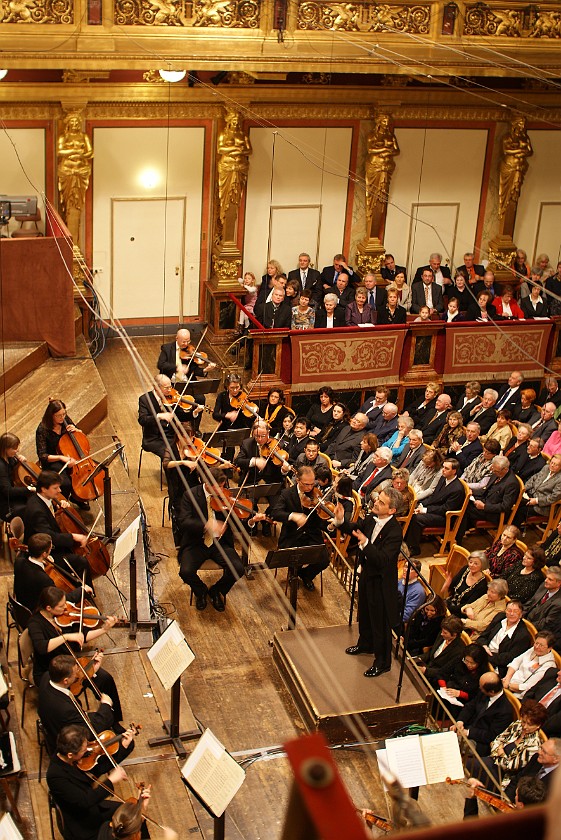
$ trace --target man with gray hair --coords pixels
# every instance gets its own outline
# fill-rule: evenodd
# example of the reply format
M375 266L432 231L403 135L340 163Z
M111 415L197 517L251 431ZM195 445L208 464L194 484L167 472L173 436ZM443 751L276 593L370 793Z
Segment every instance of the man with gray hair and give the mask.
M360 445L364 435L364 431L368 423L368 418L364 413L357 412L351 419L349 425L345 425L332 442L327 447L325 453L331 458L333 467L337 469L347 467L356 460L360 450Z
M427 449L423 442L423 434L421 430L412 428L408 435L409 441L403 450L397 466L407 468L411 473L420 462Z
M379 444L385 443L397 431L398 425L398 410L397 405L388 402L383 408L381 413L371 427L369 431L377 435Z
M475 526L476 521L483 520L497 526L502 513L509 514L518 497L520 486L517 478L510 468L510 463L507 457L498 454L491 461L491 478L482 491L476 492L470 499L466 513L460 525L457 537L457 541L460 545L466 530Z
M556 410L555 403L549 401L544 404L541 410L541 415L539 420L531 424L533 431L532 437L540 438L545 444L553 432L557 430L557 424L554 418Z
M442 288L446 286L450 286L452 282L450 269L446 266L442 266L442 254L435 252L430 255L428 265L417 268L413 281L413 283L421 282L423 271L430 268L433 272L436 284L437 284Z
M498 398L498 392L493 389L489 388L484 391L480 404L470 411L470 420L477 422L480 426L481 434L484 435L488 433L491 427L496 421L496 410L494 407Z
M374 272L368 272L364 277L363 284L366 289L367 295L367 302L373 311L383 308L386 304L387 300L387 293L385 287L376 285L376 276Z
M391 464L393 452L389 447L379 447L375 452L365 475L361 475L353 484L353 489L357 490L362 499L366 496L382 482L392 478L392 471Z
M557 566L549 566L545 579L531 599L524 604L524 615L539 631L549 631L555 635L555 648L558 649L561 642L561 568Z
M443 393L437 397L434 407L434 411L425 413L419 427L423 433L423 439L426 444L431 445L440 433L445 425L447 416L452 407L451 397L447 394Z
M299 280L302 289L306 288L312 290L312 296L315 301L321 300L322 295L321 274L318 270L311 267L311 259L309 253L301 252L298 258L298 268L291 270L288 274L288 280Z
M515 518L516 525L524 522L527 516L539 516L548 517L551 505L561 500L561 453L552 456L549 462L539 472L527 480L522 501Z

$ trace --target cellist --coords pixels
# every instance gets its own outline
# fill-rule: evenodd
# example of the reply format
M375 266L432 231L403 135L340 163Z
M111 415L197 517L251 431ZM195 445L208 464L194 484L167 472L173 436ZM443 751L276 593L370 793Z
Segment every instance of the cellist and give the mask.
M47 565L54 562L51 557L52 539L48 534L37 533L30 537L27 547L27 551L18 551L14 563L14 595L17 601L26 607L32 612L36 610L41 593L45 588L53 585L53 580L46 570ZM79 579L69 576L66 569L66 576L61 569L59 573L67 579L68 584L67 599L75 603L80 601L82 593L82 587ZM92 588L86 585L85 590L86 594L92 594Z
M32 492L24 487L14 487L13 472L18 463L17 454L21 442L17 435L10 433L5 433L0 436L0 519L9 521L15 516L21 516L28 498Z
M71 457L59 454L58 445L61 437L67 431L80 431L74 424L67 414L65 403L57 399L50 399L41 421L36 430L36 450L42 470L52 470L60 474L61 489L64 496L69 499L79 508L83 510L89 510L89 502L72 497L71 469L75 462Z

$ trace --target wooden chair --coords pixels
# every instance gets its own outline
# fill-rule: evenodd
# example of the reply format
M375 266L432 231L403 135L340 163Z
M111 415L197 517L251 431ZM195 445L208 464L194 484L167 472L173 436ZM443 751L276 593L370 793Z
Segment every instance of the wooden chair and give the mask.
M15 215L14 219L20 223L20 228L13 231L11 235L12 238L35 238L42 237L43 233L39 229L37 224L41 219L41 212L38 206L36 214L26 215Z
M521 540L516 540L516 545L520 550L524 554L525 554L528 548L527 544Z
M513 715L515 720L519 719L519 714L521 705L521 701L508 689L504 689L504 694L511 706L513 711Z
M461 546L455 544L452 545L446 561L431 564L429 574L429 581L431 586L438 595L441 593L445 579L449 575L453 578L460 569L466 566L470 552Z
M555 660L555 664L558 670L561 669L561 656L555 649L551 649Z
M468 632L464 630L461 634L461 639L466 646L470 645L472 642L471 638Z
M402 531L404 538L408 528L415 510L417 504L415 492L413 488L408 486L412 493L412 501L408 513L404 516L396 517L398 522L402 523Z
M532 643L534 641L538 631L534 624L530 621L524 618L522 619L532 639Z
M9 658L9 647L11 631L14 628L20 636L26 628L29 620L32 614L28 608L18 602L12 594L8 593L8 598L6 606L6 623L7 627L6 654Z
M347 560L348 547L352 535L344 533L337 529L333 537L327 540L327 545L331 544L331 558L330 562L333 569L342 584L346 586L348 578L353 572L353 566ZM361 500L357 490L352 490L353 508L350 521L353 523L357 522L361 508Z
M537 543L538 545L544 543L552 531L557 528L558 525L561 518L561 500L551 505L548 516L528 516L526 520L526 526L545 524L545 529L541 538Z
M25 629L22 634L18 636L18 673L23 685L22 702L21 725L24 729L24 720L26 704L26 698L28 690L36 687L33 678L33 646L27 629Z
M338 470L334 469L332 465L332 460L330 456L329 456L325 453L318 450L318 455L320 455L325 459L330 470L332 474L332 475L336 476L339 474Z
M519 476L516 476L519 486L518 496L516 501L508 515L504 512L501 513L498 524L493 523L485 520L477 520L475 524L475 529L479 530L483 530L489 533L493 543L502 533L504 528L512 524L515 515L521 502L525 487Z
M457 533L461 522L465 514L471 492L467 484L461 479L459 479L464 489L464 500L462 506L459 510L446 511L446 522L445 526L437 526L425 527L423 530L423 536L436 536L440 542L440 549L435 556L441 557L446 556L448 550L455 542Z

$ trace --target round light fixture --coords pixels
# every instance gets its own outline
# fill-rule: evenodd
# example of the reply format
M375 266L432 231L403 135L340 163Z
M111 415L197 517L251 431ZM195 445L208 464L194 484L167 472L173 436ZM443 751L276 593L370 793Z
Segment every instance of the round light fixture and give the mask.
M9 71L7 70L9 69L4 69L0 70L0 81L4 79L7 75Z
M186 75L186 70L165 70L159 69L159 74L163 80L170 83L174 83L182 81Z

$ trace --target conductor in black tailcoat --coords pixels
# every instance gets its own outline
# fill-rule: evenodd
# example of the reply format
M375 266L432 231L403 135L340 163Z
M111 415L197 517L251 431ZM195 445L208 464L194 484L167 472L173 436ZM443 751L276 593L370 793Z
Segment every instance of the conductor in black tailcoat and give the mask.
M343 530L354 533L359 542L359 558L362 568L358 584L359 599L358 618L359 636L356 644L346 649L348 655L374 654L374 663L363 673L367 677L376 677L391 670L391 652L392 628L399 623L398 594L398 561L402 538L402 529L395 516L400 500L400 493L393 488L388 488L380 493L373 506L374 515L367 515L360 530L353 523L344 523L342 505L338 505L336 511L336 524Z

